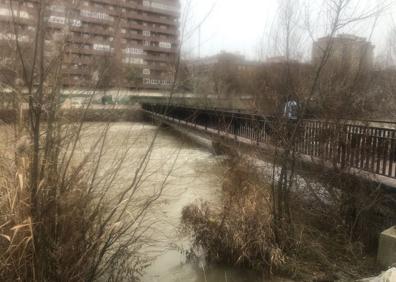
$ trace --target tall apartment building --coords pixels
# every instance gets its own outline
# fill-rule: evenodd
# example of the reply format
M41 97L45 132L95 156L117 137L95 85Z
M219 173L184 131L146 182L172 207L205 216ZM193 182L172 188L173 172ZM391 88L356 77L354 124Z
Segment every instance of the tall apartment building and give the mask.
M341 34L333 38L326 37L321 38L314 42L312 52L312 61L314 65L318 65L321 61L328 46L329 46L329 53L328 62L332 65L338 66L344 69L348 69L352 71L371 69L373 65L374 49L376 47L364 38L347 34Z
M128 88L151 89L162 89L168 87L172 83L173 77L172 73L178 48L180 5L178 0L46 0L48 4L45 11L45 20L47 27L46 42L50 43L55 36L67 34L66 39L66 56L63 68L64 80L64 87L82 88L92 85L93 81L98 80L100 63L106 61L112 61L116 68L124 70L122 76L119 71L112 73L122 87ZM4 43L8 40L15 40L14 29L11 22L16 22L19 34L18 39L21 43L31 44L34 40L33 36L38 18L37 11L38 0L27 0L21 1L11 0L0 0L0 41Z

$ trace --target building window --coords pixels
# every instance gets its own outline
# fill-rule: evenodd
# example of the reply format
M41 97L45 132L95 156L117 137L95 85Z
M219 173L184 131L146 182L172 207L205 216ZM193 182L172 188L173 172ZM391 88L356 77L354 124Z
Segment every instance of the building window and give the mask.
M105 13L99 12L95 12L87 10L81 10L80 13L81 16L86 17L93 18L101 20L112 20L112 17L111 17Z
M49 23L63 24L61 25L65 24L66 19L63 17L54 16L50 16L48 20Z
M93 49L99 51L105 51L107 52L112 51L112 47L111 49L110 45L100 44L95 43L94 45L93 43Z
M153 85L170 85L171 83L171 81L169 80L151 79L149 78L144 78L143 82L144 84Z
M23 18L27 19L31 16L25 11L16 11L12 12L9 8L0 8L0 16L9 16L9 17L13 15L13 13L15 17Z
M127 64L142 65L144 64L144 62L142 58L138 58L128 57L123 59L123 62Z
M175 6L169 5L157 2L146 0L143 1L143 6L145 6L157 9L168 11L176 11L179 9Z
M159 47L169 49L172 47L171 43L167 42L159 42Z
M124 48L124 53L129 54L143 55L144 54L142 49L136 48L126 48L125 50Z

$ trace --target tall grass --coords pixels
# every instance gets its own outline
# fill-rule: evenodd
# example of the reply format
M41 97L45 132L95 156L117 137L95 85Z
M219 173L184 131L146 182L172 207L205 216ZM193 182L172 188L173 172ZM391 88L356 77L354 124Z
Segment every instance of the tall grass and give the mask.
M201 248L205 250L206 258L210 263L220 263L253 269L270 275L285 262L285 256L276 241L273 225L269 187L262 187L257 176L247 162L238 163L233 164L227 173L223 186L224 195L222 204L218 208L210 206L206 203L187 206L183 209L182 218L183 228L192 235L194 244L193 252Z
M57 118L52 125L48 121L41 130L39 157L39 176L38 189L34 196L35 203L33 208L31 191L32 141L26 134L16 140L15 129L10 128L8 136L9 146L1 147L0 171L0 281L95 281L102 278L111 281L137 281L148 264L148 259L142 255L141 248L150 243L150 230L152 222L149 218L150 210L160 197L165 186L166 180L158 185L151 191L142 191L147 176L146 171L158 131L149 136L149 144L145 143L145 149L137 156L132 167L126 167L126 159L132 155L135 144L129 133L119 142L114 152L108 152L111 126L107 123L93 128L84 123L69 123ZM123 179L120 175L120 170L130 170L128 179ZM88 139L85 132L91 132ZM22 132L28 132L25 126Z
M11 39L2 47L2 55L8 59L1 62L0 70L11 70L13 79L1 81L1 89L11 93L12 117L6 116L5 121L13 123L11 145L0 156L0 281L95 281L99 279L136 281L148 262L140 253L141 247L151 241L146 235L152 222L146 220L150 210L162 194L167 178L149 192L142 193L143 183L146 179L146 172L158 130L145 143L144 152L135 158L134 166L129 169L129 178L122 183L118 180L128 155L134 148L133 142L126 142L130 136L126 136L117 153L109 158L106 146L111 138L109 122L97 129L88 145L83 137L87 120L97 120L97 111L91 106L99 89L117 89L116 85L104 82L104 78L121 75L113 73L111 63L107 64L98 70L98 81L91 81L86 88L86 103L82 109L66 112L62 110L62 91L65 77L63 68L71 54L67 51L72 34L67 27L56 35L48 25L46 13L50 1L37 1L34 6L34 30L28 43L18 41L20 26L15 17L11 17L10 27L16 39ZM12 1L7 5L14 16L22 6ZM80 1L73 1L67 9L78 9ZM129 108L120 117L129 115ZM83 144L88 146L81 150ZM114 120L108 117L107 122ZM113 191L116 186L117 194Z

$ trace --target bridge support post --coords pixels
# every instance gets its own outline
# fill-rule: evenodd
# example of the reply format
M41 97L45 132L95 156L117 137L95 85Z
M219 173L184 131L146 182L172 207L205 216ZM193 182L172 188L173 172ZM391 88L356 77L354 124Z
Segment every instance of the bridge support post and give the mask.
M396 264L396 226L393 227L381 233L379 241L378 258L377 256L378 263L382 266L387 268L395 264Z

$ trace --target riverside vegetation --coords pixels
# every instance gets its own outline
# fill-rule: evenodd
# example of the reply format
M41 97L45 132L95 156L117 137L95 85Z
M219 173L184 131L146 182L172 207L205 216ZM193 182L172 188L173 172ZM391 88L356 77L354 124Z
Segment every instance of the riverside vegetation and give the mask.
M1 149L0 161L0 281L95 281L102 279L113 281L137 281L147 264L147 259L138 252L149 239L146 235L150 225L146 220L148 212L161 195L164 187L160 185L149 194L141 195L142 184L149 159L157 135L146 141L147 149L143 155L136 159L136 165L130 173L132 177L120 185L116 196L110 194L127 154L135 145L124 141L117 152L111 159L105 157L105 146L110 138L110 123L96 130L94 140L84 152L77 149L84 143L82 137L87 121L98 118L92 106L97 92L111 88L118 89L117 85L110 83L105 77L113 77L113 64L103 63L97 74L98 79L89 81L83 105L69 116L62 109L62 91L65 77L63 69L71 54L66 51L71 33L68 26L56 33L50 32L47 14L50 2L38 1L34 8L34 24L29 42L21 42L19 38L21 26L16 23L17 17L11 17L10 24L11 37L1 49L2 62L0 66L1 92L1 105L5 99L12 110L1 117L1 122L9 122L9 147ZM16 14L24 3L11 1L8 6ZM103 170L103 163L112 163L111 169Z
M147 258L139 250L150 241L147 231L152 223L147 217L151 208L162 193L162 186L156 187L156 191L141 193L145 163L151 147L144 151L134 163L130 177L121 184L116 181L126 159L125 155L132 150L133 145L127 142L127 136L121 140L116 152L110 158L105 147L109 140L110 124L106 123L100 127L94 128L95 134L82 151L80 143L85 144L88 124L64 122L60 117L54 123L44 123L40 129L39 147L39 169L37 190L31 194L32 158L34 146L28 134L16 139L17 124L2 125L2 129L7 128L2 136L2 144L0 154L0 281L96 281L101 278L111 281L137 281L148 263ZM22 132L29 132L24 122ZM110 162L112 166L105 166Z
M344 198L345 194L340 190L320 185L300 185L292 192L290 204L291 219L287 233L274 223L272 193L271 186L251 161L241 161L241 155L226 162L230 168L226 174L223 186L223 201L220 207L210 206L206 203L189 205L184 208L182 218L183 230L192 236L194 243L190 253L197 255L202 249L209 263L231 265L255 270L265 277L275 274L301 281L328 281L341 280L348 281L377 273L375 250L377 235L384 223L384 217L388 219L396 218L395 211L391 208L395 198L390 198L377 190L376 200L360 195L354 199L360 207L351 221L345 207L350 203ZM379 209L368 203L381 202ZM351 228L355 228L353 236L351 237ZM372 236L361 236L364 232Z

